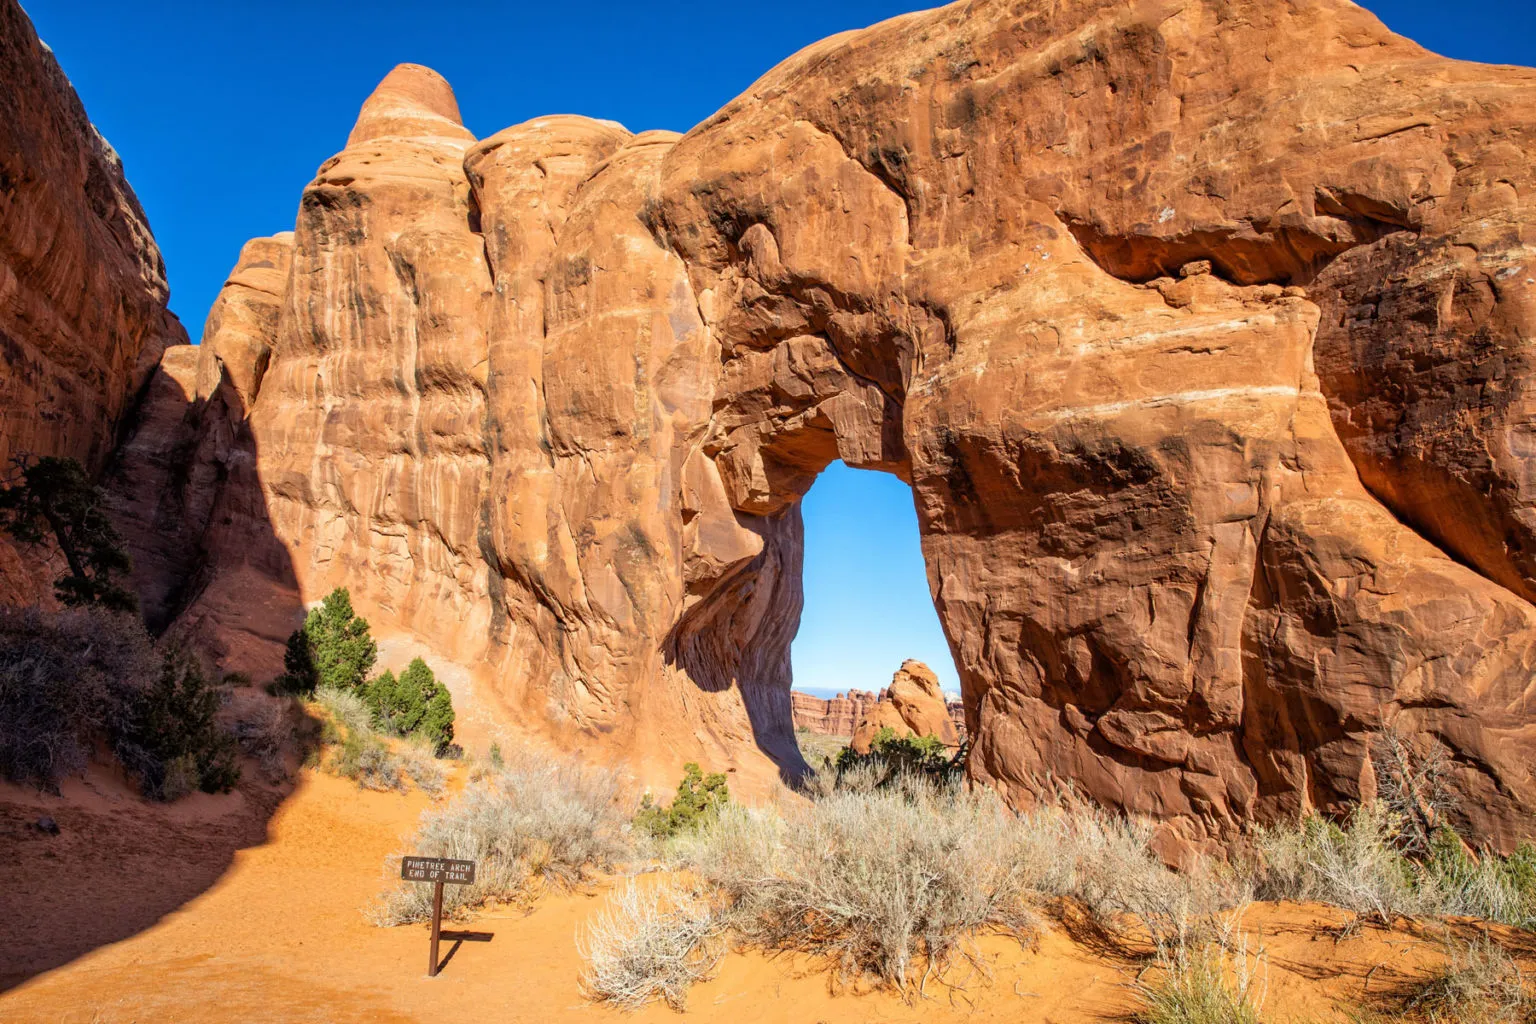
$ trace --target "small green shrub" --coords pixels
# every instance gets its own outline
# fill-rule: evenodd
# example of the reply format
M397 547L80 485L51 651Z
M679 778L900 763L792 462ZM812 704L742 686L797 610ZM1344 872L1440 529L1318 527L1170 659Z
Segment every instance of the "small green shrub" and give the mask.
M903 775L920 775L941 783L957 782L962 775L964 762L964 749L953 753L936 736L897 736L890 726L880 728L872 740L869 754L859 754L850 747L844 747L838 754L833 764L836 776L834 783L859 775L862 784L871 773L875 776L874 785L887 785Z
M367 684L359 691L371 711L375 726L390 735L419 737L436 751L443 751L452 741L455 716L450 694L446 688L436 681L434 674L422 659L416 657L398 679L388 670Z
M355 689L363 685L376 659L377 649L366 620L355 614L347 587L339 587L334 590L315 608L309 612L302 626L288 637L284 660L285 672L273 685L282 692L309 695L322 686L339 689Z
M159 676L151 686L140 694L127 727L112 743L123 765L139 778L144 793L154 799L170 801L196 789L211 793L230 791L240 777L238 742L216 719L224 701L224 690L207 679L195 658L174 643L165 651Z
M493 742L489 750L489 760L492 767L498 770L504 767L505 763L501 749L498 743Z
M684 776L678 786L672 803L667 808L654 803L649 794L645 796L634 820L635 827L644 833L656 838L666 838L693 831L714 818L729 799L726 775L714 772L705 777L698 763L690 762L684 765Z

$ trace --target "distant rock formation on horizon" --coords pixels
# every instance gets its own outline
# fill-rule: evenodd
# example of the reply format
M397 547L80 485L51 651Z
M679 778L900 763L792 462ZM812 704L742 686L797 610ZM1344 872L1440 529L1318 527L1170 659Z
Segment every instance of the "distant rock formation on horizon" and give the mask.
M800 499L830 461L891 472L912 484L932 594L965 688L970 777L1026 807L1053 778L1112 808L1161 819L1163 842L1202 845L1309 810L1338 815L1379 791L1372 746L1391 728L1420 753L1444 752L1468 836L1504 850L1536 831L1536 486L1536 212L1536 71L1438 58L1344 0L1069 0L1044 6L973 0L838 35L795 54L685 136L565 115L538 118L478 141L462 124L451 87L430 69L402 64L369 97L349 138L298 197L295 230L248 245L208 321L197 357L172 349L145 394L114 485L147 609L216 653L224 668L270 676L304 604L343 584L378 632L405 633L474 671L502 720L563 746L625 761L660 786L687 760L737 768L733 789L805 772L793 735L789 648L802 612ZM74 453L100 466L126 402L173 334L147 229L12 0L0 0L7 55L0 151L0 411L8 445ZM28 104L53 104L48 137Z
M797 690L791 693L793 719L796 729L822 735L851 738L860 723L873 713L878 703L890 701L891 687L886 687L877 692L850 689L825 699ZM957 736L964 738L964 702L941 692L941 698ZM908 660L894 677L899 680L908 663L927 671L927 666L920 661Z

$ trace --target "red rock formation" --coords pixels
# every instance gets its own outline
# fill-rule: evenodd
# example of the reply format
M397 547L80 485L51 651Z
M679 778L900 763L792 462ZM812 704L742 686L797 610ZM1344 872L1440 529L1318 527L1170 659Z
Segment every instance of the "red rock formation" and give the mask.
M280 648L302 611L287 550L275 536L256 469L256 448L246 415L259 390L268 363L291 264L291 233L249 241L215 302L206 323L201 346L168 349L142 398L133 431L115 454L105 478L116 521L134 556L134 581L148 627L159 633L178 618L178 632L218 660L232 660L240 669L266 678L281 670Z
M0 269L0 470L17 454L72 456L94 473L104 465L126 412L167 346L186 344L186 333L167 307L168 290L163 263L137 198L125 180L119 158L90 122L76 93L15 0L0 1ZM38 567L31 552L21 557L0 536L0 601L35 601L50 596L52 573Z
M952 749L960 745L960 735L952 720L938 679L931 669L922 662L909 659L894 674L890 687L882 692L878 703L868 710L856 725L849 744L856 753L868 754L877 735L884 729L890 729L895 736L935 737Z
M397 68L367 103L347 146L304 191L267 371L247 375L251 462L238 506L267 508L307 600L345 582L376 626L410 631L481 670L514 719L574 746L599 747L669 779L683 759L796 774L787 652L800 613L801 497L830 460L894 472L913 485L931 588L962 677L973 775L1024 805L1052 775L1105 804L1164 819L1169 837L1200 841L1313 807L1333 813L1376 792L1372 737L1388 725L1450 754L1469 829L1502 848L1536 829L1536 735L1525 702L1536 664L1524 353L1536 328L1534 218L1517 200L1535 184L1536 71L1455 63L1426 53L1344 0L1068 0L1044 10L984 0L898 18L808 47L683 138L571 117L536 119L475 144L441 79L420 67ZM241 629L241 602L225 600L213 632ZM235 541L204 539L213 567Z
M798 691L791 692L793 721L796 728L823 735L851 737L859 721L875 706L881 695L872 692L853 689L844 694L840 693L828 700Z

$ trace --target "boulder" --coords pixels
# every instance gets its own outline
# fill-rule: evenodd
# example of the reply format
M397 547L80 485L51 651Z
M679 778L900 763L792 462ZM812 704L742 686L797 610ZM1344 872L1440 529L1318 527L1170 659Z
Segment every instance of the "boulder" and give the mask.
M873 741L882 729L890 728L896 737L934 737L951 749L960 746L960 736L950 716L945 697L935 674L926 664L909 658L894 674L889 688L881 693L881 699L859 721L852 735L850 745L857 754L870 754Z

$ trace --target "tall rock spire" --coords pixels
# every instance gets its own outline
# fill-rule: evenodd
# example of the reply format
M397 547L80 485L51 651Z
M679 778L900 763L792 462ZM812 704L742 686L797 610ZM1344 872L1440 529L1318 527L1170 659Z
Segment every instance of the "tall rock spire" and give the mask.
M348 139L348 146L383 137L445 137L473 141L473 136L464 126L452 87L440 74L425 66L407 63L398 65L383 79L362 106L358 119Z

